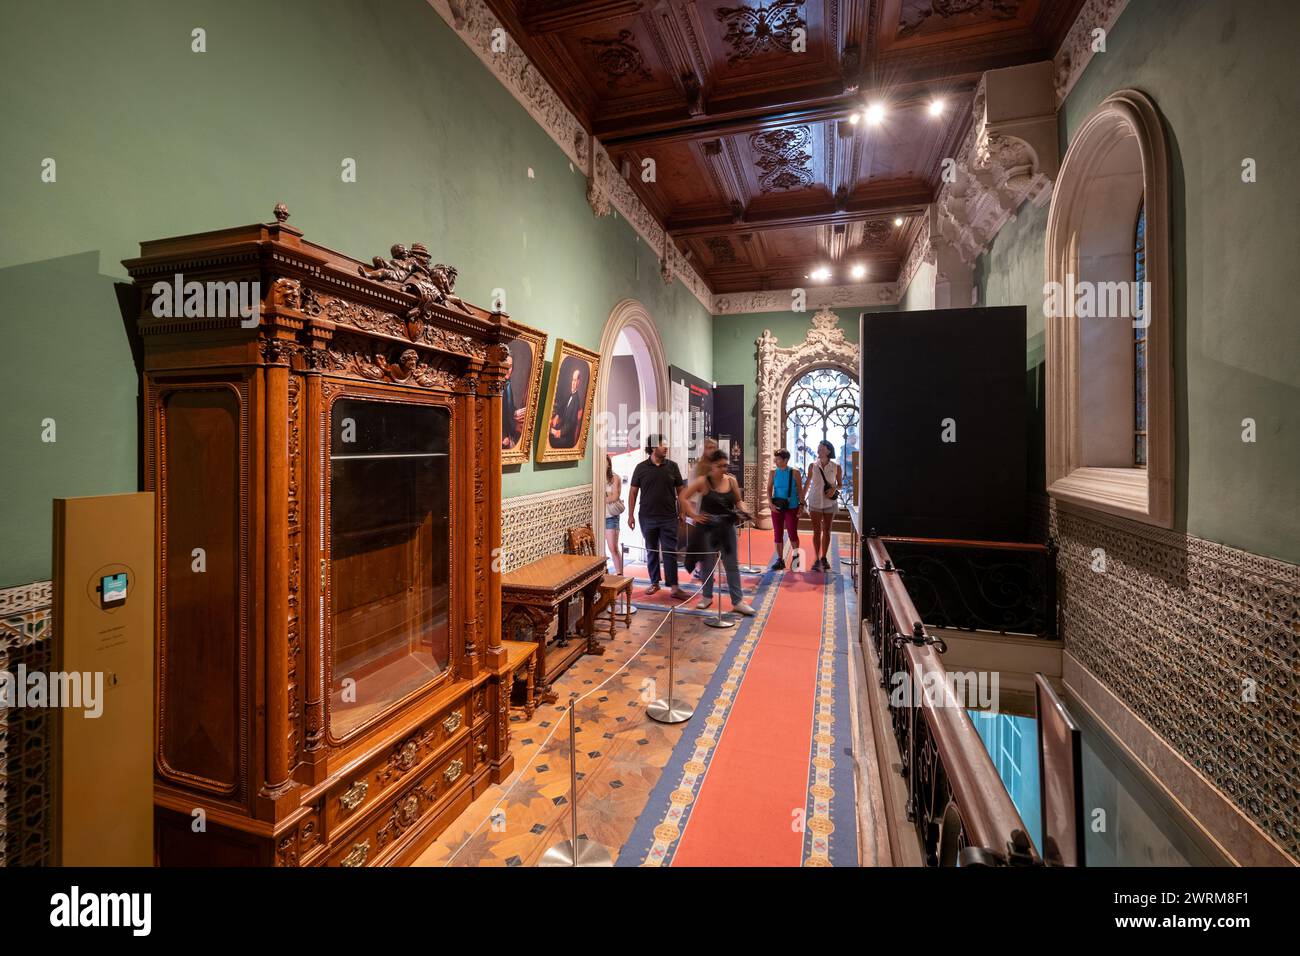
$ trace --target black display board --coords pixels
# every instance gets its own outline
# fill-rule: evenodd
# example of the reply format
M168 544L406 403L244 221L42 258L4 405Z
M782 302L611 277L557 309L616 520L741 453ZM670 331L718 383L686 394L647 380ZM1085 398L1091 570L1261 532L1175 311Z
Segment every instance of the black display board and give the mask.
M670 437L670 455L685 475L692 469L701 452L704 438L715 434L713 424L713 384L678 367L669 365L671 422Z
M716 436L721 446L727 447L730 455L729 470L740 486L744 487L745 448L744 433L745 424L744 385L715 385L713 396L713 407Z
M862 522L882 535L1023 541L1027 531L1025 355L1026 308L1018 306L863 314L860 318L861 339Z

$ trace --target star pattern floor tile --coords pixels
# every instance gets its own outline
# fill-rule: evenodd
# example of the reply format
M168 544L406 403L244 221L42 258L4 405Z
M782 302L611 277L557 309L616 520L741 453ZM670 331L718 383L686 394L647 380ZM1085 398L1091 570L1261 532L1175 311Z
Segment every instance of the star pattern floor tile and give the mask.
M532 720L512 720L510 728L516 771L504 784L491 786L413 864L419 866L533 866L553 844L570 838L570 769L567 705L575 696L582 698L575 708L579 780L579 831L618 857L680 737L691 730L691 721L673 726L659 724L646 716L646 705L667 692L667 627L624 671L615 674L663 621L663 614L646 611L634 616L631 630L620 630L604 656L582 656L555 683L559 703L537 707ZM675 624L677 647L674 694L692 704L699 699L736 631L709 629L699 618L679 615Z

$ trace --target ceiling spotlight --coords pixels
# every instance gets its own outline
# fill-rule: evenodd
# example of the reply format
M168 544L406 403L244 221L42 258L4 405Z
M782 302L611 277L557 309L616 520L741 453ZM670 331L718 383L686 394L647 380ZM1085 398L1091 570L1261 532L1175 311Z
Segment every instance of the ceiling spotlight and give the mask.
M830 278L831 272L829 268L825 267L820 267L811 272L811 278L815 280L822 281Z
M865 266L859 264L852 267L851 274L854 279L861 279L866 275L866 270Z
M902 217L899 216L894 219L893 223L896 227L898 226L902 226L904 221Z
M849 119L850 125L857 125L860 119L859 113L855 112L850 115Z
M936 117L941 115L945 108L944 100L936 98L930 102L928 109L929 114Z
M884 106L879 102L874 102L868 106L865 116L868 122L872 125L878 125L883 119L885 112Z

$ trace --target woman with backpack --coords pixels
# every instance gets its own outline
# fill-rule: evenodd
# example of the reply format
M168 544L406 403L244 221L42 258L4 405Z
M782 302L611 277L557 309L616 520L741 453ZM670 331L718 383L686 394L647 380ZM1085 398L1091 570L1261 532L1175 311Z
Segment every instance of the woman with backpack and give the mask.
M789 467L790 451L782 447L774 453L774 469L769 476L767 492L771 510L776 551L776 559L770 570L784 570L786 566L783 559L784 539L788 536L791 546L791 569L795 570L799 558L798 519L804 505L803 483L801 474L795 469Z

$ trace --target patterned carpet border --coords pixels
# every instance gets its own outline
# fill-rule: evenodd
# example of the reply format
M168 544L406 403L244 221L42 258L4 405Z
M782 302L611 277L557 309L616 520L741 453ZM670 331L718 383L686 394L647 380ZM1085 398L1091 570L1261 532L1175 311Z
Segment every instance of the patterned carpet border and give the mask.
M762 576L754 600L758 615L742 620L695 709L691 722L700 729L691 728L677 744L633 831L619 855L616 866L669 866L678 840L689 818L691 807L704 777L756 644L769 615L778 589L781 573L769 571Z
M852 588L846 588L847 575L842 571L834 576L834 585L825 590L822 619L822 641L819 651L818 697L811 751L808 801L805 808L804 866L855 866L859 864L857 853L857 820L852 741L848 736L852 727L849 700L848 669L850 665L846 603L855 604ZM839 535L834 535L831 556L832 566L839 568Z
M819 651L819 689L809 773L803 859L810 866L857 866L856 799L850 734L848 628L844 607L853 600L851 589L846 592L846 573L840 572L823 596L822 641ZM768 572L762 576L754 602L759 614L741 624L696 707L692 723L703 721L702 729L693 736L685 734L673 752L637 824L618 857L617 866L669 866L671 862L754 651L772 609L784 572ZM833 566L839 568L839 535L834 535ZM836 834L835 821L847 821L847 829ZM838 728L844 734L842 741L834 734Z

